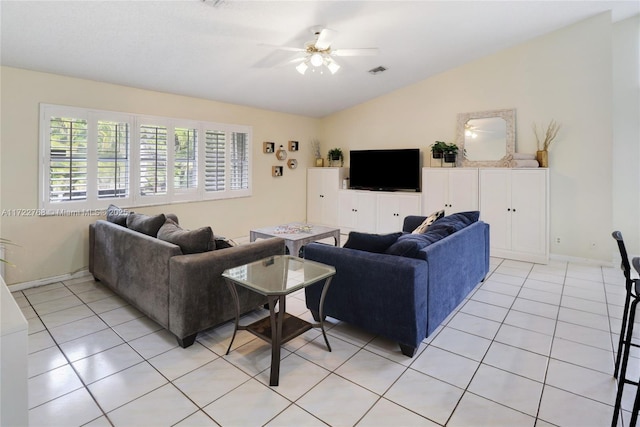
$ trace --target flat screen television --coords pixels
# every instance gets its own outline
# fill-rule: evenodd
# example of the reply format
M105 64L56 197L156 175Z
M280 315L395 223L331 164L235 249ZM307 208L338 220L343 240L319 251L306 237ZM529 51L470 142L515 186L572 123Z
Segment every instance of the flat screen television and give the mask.
M420 149L383 149L379 150L350 150L350 187L354 189L385 191L412 191L419 192L421 183L420 174Z

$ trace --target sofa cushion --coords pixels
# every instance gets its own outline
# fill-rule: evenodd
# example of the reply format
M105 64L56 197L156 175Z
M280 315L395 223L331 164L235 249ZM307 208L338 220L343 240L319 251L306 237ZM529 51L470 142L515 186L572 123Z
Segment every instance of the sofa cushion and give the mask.
M452 214L441 218L435 221L429 228L451 227L453 228L453 232L457 231L473 223L478 221L480 212L478 211L469 211L465 212L461 212Z
M204 227L194 230L186 230L181 228L176 222L171 219L166 219L165 223L160 228L157 234L158 239L179 245L184 255L205 252L216 249L211 227Z
M131 212L124 209L118 207L110 203L106 211L106 220L113 223L126 227L127 225L127 218Z
M342 247L376 253L384 253L387 248L393 244L404 233L400 232L392 233L383 235L358 232L350 232L347 242Z
M131 229L156 238L159 229L165 222L166 218L164 214L162 214L151 216L135 213L131 213L127 218L126 223L127 227Z
M439 219L443 217L445 213L443 209L438 211L434 212L427 217L419 226L412 231L413 234L421 234L426 232L429 226Z
M433 231L430 226L426 233L420 234L406 233L399 237L398 240L385 251L386 254L415 258L419 258L418 254L420 250L437 241L453 233L453 229L448 227L442 227Z

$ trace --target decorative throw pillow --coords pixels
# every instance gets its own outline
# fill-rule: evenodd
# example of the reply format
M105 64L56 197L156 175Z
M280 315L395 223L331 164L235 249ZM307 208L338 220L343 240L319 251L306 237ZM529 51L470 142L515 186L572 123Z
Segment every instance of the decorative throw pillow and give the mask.
M444 210L439 210L429 215L422 223L422 224L412 231L412 234L422 234L426 232L429 226L435 222L437 220L443 217L444 217Z
M131 212L118 207L110 203L106 211L106 220L113 223L126 227L127 225L127 218Z
M381 235L379 234L373 234L358 232L350 232L347 242L344 244L344 248L356 249L359 250L376 253L384 253L386 249L394 243L403 233L399 232Z
M479 211L469 211L465 212L461 212L449 215L438 220L434 224L433 223L429 229L441 227L448 227L452 228L454 232L462 229L473 223L478 221L480 213Z
M159 230L157 234L158 239L179 245L184 255L205 252L216 249L213 233L211 227L204 227L194 230L183 230L176 222L171 219L167 219Z
M165 222L166 218L164 214L160 214L155 216L150 216L136 213L132 213L127 216L126 224L128 228L156 238L159 229Z

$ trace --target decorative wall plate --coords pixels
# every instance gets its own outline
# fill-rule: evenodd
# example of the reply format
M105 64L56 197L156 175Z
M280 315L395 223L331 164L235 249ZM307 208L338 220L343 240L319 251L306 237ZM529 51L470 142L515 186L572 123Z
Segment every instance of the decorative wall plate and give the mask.
M287 153L282 145L281 144L279 149L278 149L276 153L276 157L280 160L285 160L287 157Z
M288 167L291 169L296 169L298 164L297 160L295 159L289 159L287 163Z

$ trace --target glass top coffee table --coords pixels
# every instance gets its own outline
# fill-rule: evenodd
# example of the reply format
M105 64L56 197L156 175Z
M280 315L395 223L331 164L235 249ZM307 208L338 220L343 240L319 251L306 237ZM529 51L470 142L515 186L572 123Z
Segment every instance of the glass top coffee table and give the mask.
M290 255L298 256L301 248L306 244L326 238L334 238L335 242L335 246L340 246L340 230L335 228L305 223L295 222L281 225L254 229L250 230L250 241L252 242L259 238L279 237L285 240L285 244L288 250Z
M314 327L320 328L329 351L332 351L324 328L323 317L323 307L326 294L329 288L332 277L335 273L335 268L321 263L287 255L270 257L244 265L225 270L222 275L233 296L236 311L234 331L226 353L229 353L238 330L246 330L272 344L272 354L270 376L270 386L277 386L279 381L280 351L282 345ZM320 322L312 324L286 312L286 295L323 280L324 282L319 307ZM268 301L270 316L245 326L239 326L240 309L236 286L241 286L266 296ZM274 310L278 304L278 311Z

